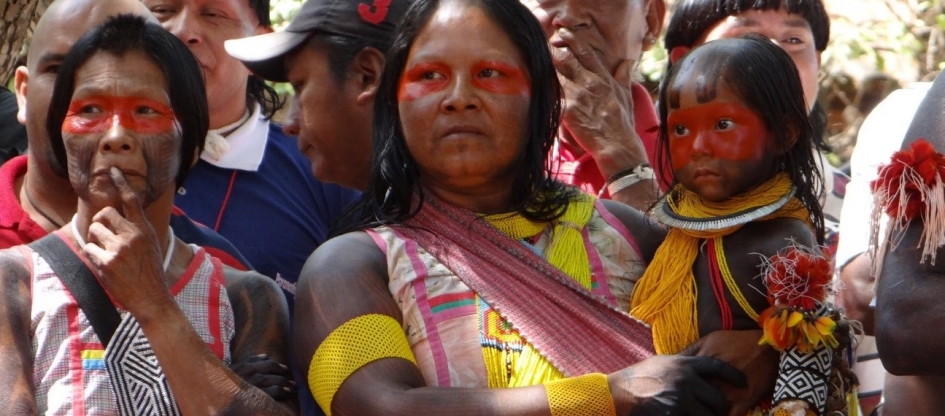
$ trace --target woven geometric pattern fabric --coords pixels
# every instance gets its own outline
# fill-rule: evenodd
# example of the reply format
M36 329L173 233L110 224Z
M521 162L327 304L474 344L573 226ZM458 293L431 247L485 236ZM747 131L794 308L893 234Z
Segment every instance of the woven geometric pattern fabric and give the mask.
M140 415L155 416L177 416L181 414L160 365L141 328L131 314L126 314L105 351L105 362L112 388L115 394L120 414L124 416Z
M606 374L595 373L544 383L548 399L550 413L554 416L594 416L615 415L616 411L614 402L609 387Z
M786 400L802 400L808 403L818 414L822 414L825 408L828 392L827 380L831 370L833 350L822 344L820 347L809 353L803 353L793 347L781 352L779 374L776 383L773 401L774 405Z

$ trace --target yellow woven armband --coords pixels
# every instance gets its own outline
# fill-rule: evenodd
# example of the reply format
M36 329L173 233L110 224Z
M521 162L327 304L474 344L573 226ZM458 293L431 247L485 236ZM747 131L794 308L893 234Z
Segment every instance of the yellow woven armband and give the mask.
M562 379L550 382L544 384L548 398L550 412L552 416L587 416L616 415L616 409L610 390L606 374L594 373L578 377Z
M335 329L318 347L309 366L308 381L315 400L326 414L331 416L331 405L333 398L342 384L349 376L362 367L374 361L385 358L401 358L417 364L400 324L394 319L386 315L370 314L351 319Z

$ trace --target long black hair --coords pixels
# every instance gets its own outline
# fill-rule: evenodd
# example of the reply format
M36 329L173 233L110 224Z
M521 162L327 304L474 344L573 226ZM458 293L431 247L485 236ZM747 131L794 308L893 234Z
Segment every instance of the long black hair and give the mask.
M534 221L545 222L561 217L568 203L579 192L553 180L547 158L557 134L561 109L560 99L561 91L544 32L533 14L518 1L500 0L466 0L470 6L481 8L508 36L525 62L531 78L531 98L529 107L526 145L512 186L513 210ZM419 208L413 201L416 194L422 195L417 165L407 148L403 134L397 99L398 85L414 41L438 8L441 0L420 0L413 3L405 17L386 56L386 66L381 77L374 107L372 169L367 188L358 201L351 206L336 224L332 235L385 224L398 223L415 215Z
M784 10L788 13L802 16L810 26L816 51L822 52L826 49L830 35L830 18L826 11L822 0L681 0L674 9L667 27L664 42L665 50L670 51L677 47L694 48L712 27L728 17L751 10ZM825 139L827 114L820 102L815 102L810 112L811 123L814 130L813 144L819 151L830 151L831 148ZM667 72L673 65L672 60L667 60Z
M67 166L67 157L62 135L61 128L69 107L75 87L75 73L86 61L98 52L104 52L119 57L134 51L141 52L161 69L166 78L170 105L180 126L181 140L179 169L174 181L178 187L182 185L188 174L195 157L203 148L209 124L209 114L202 73L196 59L183 42L157 24L148 22L142 17L129 14L123 14L109 18L101 25L88 32L75 43L64 59L58 73L48 111L47 128L53 152L60 166Z
M672 95L669 91L681 68L690 65L701 65L712 66L703 72L719 78L719 82L724 82L742 101L746 107L752 109L763 121L767 132L772 135L778 155L775 159L775 170L789 175L796 189L795 195L810 213L818 244L824 244L824 217L819 200L824 191L822 176L812 147L813 131L797 69L790 57L785 51L762 36L750 34L742 37L716 40L697 47L669 70L661 85L658 104L660 121L660 130L657 156L662 166L671 166L667 120L669 110L674 107Z
M261 104L262 114L266 119L270 119L285 105L285 101L274 88L265 83L263 79L250 73L247 80L247 101L254 102ZM270 0L247 0L250 8L258 19L260 25L266 27L271 27L270 10Z

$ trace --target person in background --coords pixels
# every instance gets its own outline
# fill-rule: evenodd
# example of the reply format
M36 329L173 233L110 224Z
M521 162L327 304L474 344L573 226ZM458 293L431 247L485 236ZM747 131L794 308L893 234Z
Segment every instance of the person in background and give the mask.
M659 195L654 174L658 121L650 95L642 85L634 80L642 53L655 45L662 28L665 11L665 0L522 0L532 11L541 24L549 43L563 91L564 100L561 124L551 157L556 179L603 198L617 200L644 211Z
M185 43L198 60L206 78L210 123L207 144L188 179L178 191L175 203L195 220L210 227L231 241L257 271L275 280L283 290L292 312L296 279L306 259L325 238L332 220L358 195L353 189L320 183L311 174L312 165L299 150L295 139L284 134L281 127L269 120L281 103L275 92L258 77L254 76L236 59L227 54L224 48L224 41L271 32L268 0L141 0L163 26Z
M4 87L0 87L0 165L16 156L25 153L27 146L27 135L25 127L17 121L16 116L18 112L18 107L15 94Z
M270 81L291 83L295 93L283 130L287 135L297 136L299 150L310 160L313 174L318 180L360 190L367 188L370 170L371 148L371 123L376 92L385 61L385 53L393 41L393 32L410 4L410 0L393 0L383 8L367 9L360 0L307 0L284 31L225 41L226 52L244 63L255 75ZM320 413L304 381L304 374L298 374L300 403L304 415Z
M15 74L15 87L18 104L17 118L26 128L29 144L27 154L18 156L0 168L0 249L31 242L64 225L75 212L76 196L69 182L65 167L58 163L50 150L49 135L45 127L49 103L55 78L63 57L82 34L101 23L109 16L121 13L133 13L154 19L137 0L115 0L104 3L90 0L58 0L51 3L37 24L25 66L18 67ZM171 225L183 241L199 245L229 266L242 270L250 269L249 264L229 242L208 228L197 224L175 207L172 212Z
M226 52L242 62L253 74L270 81L291 83L295 93L290 111L283 126L283 132L298 137L300 151L311 161L313 174L318 180L360 190L367 188L370 166L371 144L371 122L377 86L385 63L385 54L393 40L393 32L410 4L410 0L394 0L373 9L362 7L363 2L355 0L307 0L284 31L225 41Z

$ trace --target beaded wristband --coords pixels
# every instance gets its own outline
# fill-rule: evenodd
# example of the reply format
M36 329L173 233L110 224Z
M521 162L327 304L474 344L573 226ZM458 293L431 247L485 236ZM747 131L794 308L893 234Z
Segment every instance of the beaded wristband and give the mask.
M594 373L581 376L553 381L544 384L547 394L550 412L552 416L587 416L616 415L616 409L610 390L606 375L599 373Z
M653 179L655 176L654 170L646 162L633 168L622 171L608 178L606 189L611 196L624 189L642 180L649 179Z
M417 364L400 323L390 316L378 314L370 314L353 318L332 331L329 335L318 347L309 366L308 381L315 399L326 415L331 416L331 402L343 382L352 374L365 365L384 358L401 358Z

